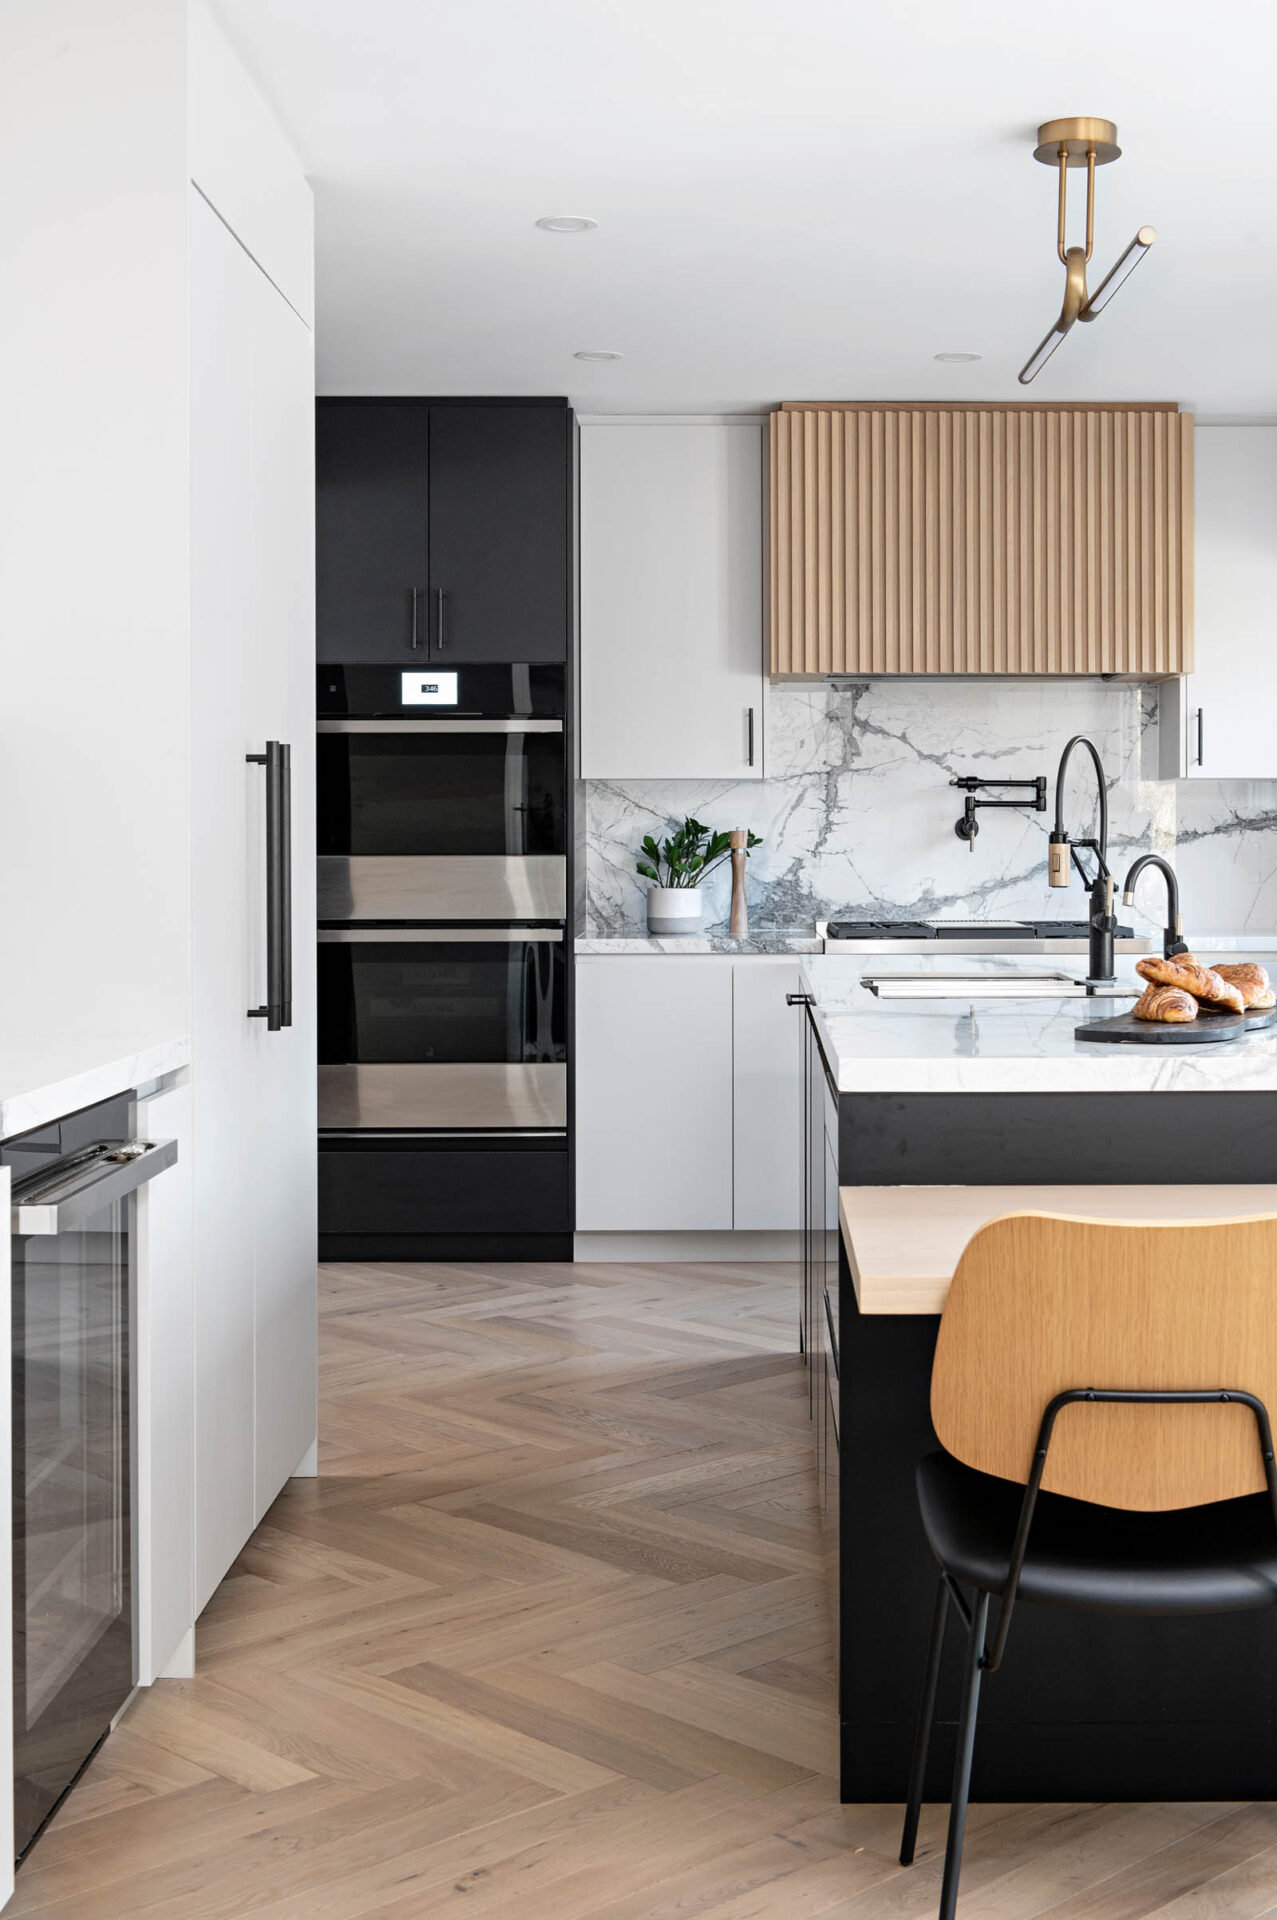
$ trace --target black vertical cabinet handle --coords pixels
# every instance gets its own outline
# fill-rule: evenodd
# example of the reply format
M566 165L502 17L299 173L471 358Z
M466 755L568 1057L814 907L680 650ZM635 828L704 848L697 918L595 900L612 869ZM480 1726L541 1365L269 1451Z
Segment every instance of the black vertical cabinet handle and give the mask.
M1196 755L1196 764L1200 767L1204 762L1204 745L1203 708L1199 706L1196 717L1197 748Z
M446 646L445 637L445 590L441 587L436 590L437 594L438 621L437 626L437 647L440 652L444 651Z
M747 711L747 764L752 767L755 759L755 709L751 706Z
M410 646L412 650L419 650L419 613L421 590L414 586L410 591L411 595L411 625Z
M268 1032L292 1025L291 802L291 750L287 744L268 740L264 754L247 754L246 762L264 766L266 778L266 950L267 1000L263 1006L248 1009L248 1017L266 1019Z

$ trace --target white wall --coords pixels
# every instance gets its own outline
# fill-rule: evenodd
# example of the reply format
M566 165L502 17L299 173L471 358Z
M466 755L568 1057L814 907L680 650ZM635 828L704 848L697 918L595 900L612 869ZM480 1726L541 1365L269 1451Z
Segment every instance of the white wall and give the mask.
M87 1058L110 1058L120 1037L141 1045L189 1030L187 649L186 10L182 0L5 0L0 9L0 219L7 282L0 306L0 357L5 395L0 454L0 892L0 1007L20 1006L29 1029L82 1034Z

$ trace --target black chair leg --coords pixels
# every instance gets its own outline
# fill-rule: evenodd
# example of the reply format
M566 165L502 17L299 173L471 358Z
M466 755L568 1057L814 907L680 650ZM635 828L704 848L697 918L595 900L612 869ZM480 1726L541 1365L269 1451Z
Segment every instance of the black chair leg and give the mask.
M949 1600L948 1587L943 1575L938 1582L922 1696L919 1707L904 1826L899 1857L902 1867L913 1864L930 1738L933 1722Z
M938 1920L954 1920L965 1833L982 1670L980 1664L985 1647L990 1595L982 1592L976 1595L973 1610L961 1720L955 1766L942 1891Z

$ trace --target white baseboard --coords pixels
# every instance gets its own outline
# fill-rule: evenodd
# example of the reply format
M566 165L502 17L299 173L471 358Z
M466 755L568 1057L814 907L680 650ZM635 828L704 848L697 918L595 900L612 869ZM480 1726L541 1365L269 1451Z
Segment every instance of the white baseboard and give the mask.
M185 1679L195 1677L195 1627L190 1627L167 1660L161 1665L157 1678Z
M574 1260L580 1262L669 1263L759 1261L798 1261L801 1257L801 1231L795 1230L769 1230L654 1232L577 1232L574 1236Z

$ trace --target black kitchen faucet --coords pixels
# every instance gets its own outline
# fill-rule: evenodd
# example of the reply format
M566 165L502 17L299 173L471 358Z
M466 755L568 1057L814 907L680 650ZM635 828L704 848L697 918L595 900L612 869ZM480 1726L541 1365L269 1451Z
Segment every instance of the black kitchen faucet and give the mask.
M1063 750L1057 775L1055 821L1049 844L1049 885L1067 887L1072 863L1090 892L1088 988L1112 984L1114 980L1114 936L1117 924L1114 909L1115 882L1107 863L1108 811L1106 779L1097 749L1089 737L1078 735L1071 738ZM1071 842L1063 824L1064 779L1073 750L1082 745L1090 754L1096 774L1099 800L1098 836ZM1079 849L1091 851L1097 865L1092 876L1079 856Z

